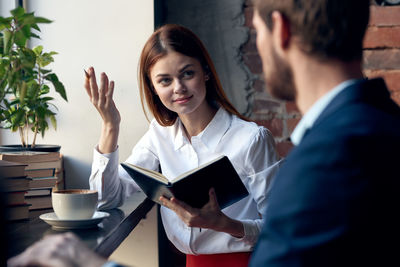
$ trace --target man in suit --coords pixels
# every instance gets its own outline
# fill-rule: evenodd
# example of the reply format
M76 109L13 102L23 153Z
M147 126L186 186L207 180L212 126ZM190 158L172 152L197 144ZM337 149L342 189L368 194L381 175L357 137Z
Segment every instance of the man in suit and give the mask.
M399 171L400 135L400 108L392 101L383 79L363 79L361 64L362 60L362 42L369 18L369 0L256 0L253 22L257 32L257 45L262 61L267 88L274 95L285 100L294 100L303 116L291 137L295 146L287 157L272 186L268 206L264 215L265 224L251 261L252 266L400 266L400 257L396 256L400 247L400 222L397 214L400 201L400 175Z

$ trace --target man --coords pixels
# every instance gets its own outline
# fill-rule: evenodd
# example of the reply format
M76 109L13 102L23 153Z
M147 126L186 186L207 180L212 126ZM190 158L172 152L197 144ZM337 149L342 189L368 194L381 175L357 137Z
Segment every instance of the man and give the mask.
M400 222L396 213L400 202L400 175L398 171L398 154L400 150L400 109L392 100L382 79L367 80L363 78L361 66L363 37L369 20L369 0L256 0L253 22L257 32L257 45L262 61L267 87L272 94L282 99L295 101L303 116L292 135L292 140L295 145L275 179L271 189L269 204L265 213L265 224L251 261L252 266L400 266L400 260L398 256Z

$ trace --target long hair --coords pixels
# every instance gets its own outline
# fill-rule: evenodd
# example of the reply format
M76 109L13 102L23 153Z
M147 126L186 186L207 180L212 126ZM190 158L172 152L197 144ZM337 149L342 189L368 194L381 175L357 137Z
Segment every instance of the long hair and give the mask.
M206 100L211 106L215 103L222 107L230 113L235 115L245 120L248 120L238 112L228 99L222 88L220 81L218 77L213 63L206 49L198 37L190 30L182 26L174 24L166 24L155 31L150 37L144 46L141 55L139 65L139 84L141 101L142 107L147 119L148 118L144 103L145 101L149 110L160 125L165 126L170 126L174 124L178 116L177 113L170 110L163 105L159 97L155 92L150 76L150 71L157 61L164 57L170 52L176 52L195 59L199 61L204 71L209 77L206 83Z

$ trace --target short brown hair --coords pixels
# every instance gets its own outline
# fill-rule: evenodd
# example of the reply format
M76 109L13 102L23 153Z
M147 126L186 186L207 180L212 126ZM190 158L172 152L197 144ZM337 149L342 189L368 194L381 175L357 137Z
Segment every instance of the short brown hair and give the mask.
M247 120L247 119L238 113L238 112L229 101L223 90L212 61L204 46L198 37L190 30L180 25L172 24L166 24L155 31L146 43L142 51L139 64L139 84L142 107L147 118L147 113L143 102L146 101L149 110L160 125L165 126L170 126L174 124L178 115L164 106L155 91L150 76L150 71L154 64L169 53L173 51L198 60L209 78L206 82L206 99L212 105L218 105L222 107L230 113L236 115L241 118Z
M369 18L370 0L254 0L256 9L271 31L272 25L271 15L273 11L278 11L287 19L290 24L290 29L291 33L298 38L301 49L306 53L317 56L321 59L334 58L346 61L358 60L362 58L362 44Z

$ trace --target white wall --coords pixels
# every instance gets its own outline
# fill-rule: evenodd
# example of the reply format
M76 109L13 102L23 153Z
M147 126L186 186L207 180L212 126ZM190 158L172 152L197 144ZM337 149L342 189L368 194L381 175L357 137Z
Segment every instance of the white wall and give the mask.
M8 17L10 16L10 12L9 11L15 8L15 1L13 0L3 0L1 1L0 2L0 16L4 17Z
M56 132L52 128L46 133L44 141L40 137L36 143L57 144L62 146L61 150L65 158L64 162L66 173L66 183L67 188L88 187L88 180L94 147L97 143L100 131L100 117L89 101L83 86L84 80L84 70L90 66L94 66L98 73L105 71L116 84L114 99L120 111L122 119L119 142L120 148L120 160L124 160L129 154L134 145L147 129L148 124L142 112L137 85L137 68L139 56L144 43L153 31L153 1L147 0L87 0L83 1L77 0L37 0L28 2L28 11L34 11L35 15L45 17L55 21L50 24L41 24L41 41L32 42L32 45L42 44L45 51L56 51L55 62L49 66L58 76L65 86L69 101L65 102L57 95L56 105L60 108L57 117L58 127ZM17 133L12 133L7 130L0 130L0 144L19 144L19 138ZM3 3L15 5L13 0L2 1L1 12L3 16L5 9L10 7Z
M59 111L57 116L58 126L57 131L51 129L47 132L44 141L40 137L37 143L58 144L62 146L61 150L65 158L64 162L66 173L66 184L68 188L88 187L88 180L94 147L97 143L100 131L100 118L95 109L90 103L83 87L84 79L83 69L94 66L98 73L105 71L116 83L114 99L120 111L122 119L119 142L120 148L120 160L124 160L129 154L134 145L147 129L148 125L141 108L137 86L137 68L139 56L144 43L153 31L153 1L149 0L67 0L37 0L28 2L28 11L34 11L37 16L41 16L51 19L54 23L41 25L41 40L30 45L43 44L45 51L55 50L59 53L49 68L53 69L65 86L69 101L65 102L57 95ZM154 209L146 219L142 221L134 231L113 255L112 259L119 261L131 266L146 267L153 267L158 265L157 239L157 221ZM0 144L19 144L18 133L12 133L7 130L0 130ZM15 7L15 0L0 0L0 15L9 17L9 10Z

